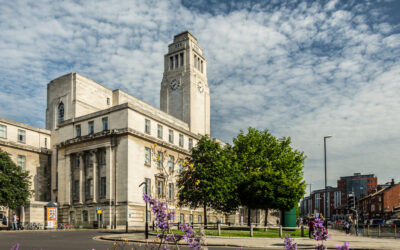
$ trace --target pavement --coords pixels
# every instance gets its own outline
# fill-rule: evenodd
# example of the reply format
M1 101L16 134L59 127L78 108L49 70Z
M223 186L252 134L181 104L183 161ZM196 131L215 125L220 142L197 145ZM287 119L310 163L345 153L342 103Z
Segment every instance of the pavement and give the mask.
M323 243L330 249L337 249L337 245L343 245L344 242L349 242L350 246L350 249L400 249L400 239L388 238L377 238L357 236L353 235L347 236L344 232L331 229L329 232L330 238ZM242 247L245 249L249 248L258 249L284 249L284 239L276 238L237 237L219 237L207 236L205 241L207 247L223 246L228 247ZM124 241L140 243L150 243L156 240L156 235L150 235L148 240L145 240L144 233L129 233L127 234L117 234L119 235L112 234L94 237L98 240L117 241ZM294 241L298 245L298 249L314 249L317 242L315 240L307 238L295 238Z

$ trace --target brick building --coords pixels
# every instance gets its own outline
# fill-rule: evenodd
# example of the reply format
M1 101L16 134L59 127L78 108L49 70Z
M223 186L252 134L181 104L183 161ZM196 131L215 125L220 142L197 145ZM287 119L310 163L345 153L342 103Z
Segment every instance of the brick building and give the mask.
M325 198L324 200L325 193L325 189L321 189L312 191L311 195L303 199L301 203L301 215L304 217L316 214L316 213L320 213L324 214ZM323 215L327 218L331 218L333 216L333 212L335 208L341 205L341 197L340 192L337 188L328 186L327 191L328 206L326 211L326 215Z
M341 177L337 182L338 189L341 193L341 204L347 204L347 197L349 193L354 192L356 199L369 194L376 192L377 188L377 178L374 174L361 175L360 173L356 173L352 176L347 176Z

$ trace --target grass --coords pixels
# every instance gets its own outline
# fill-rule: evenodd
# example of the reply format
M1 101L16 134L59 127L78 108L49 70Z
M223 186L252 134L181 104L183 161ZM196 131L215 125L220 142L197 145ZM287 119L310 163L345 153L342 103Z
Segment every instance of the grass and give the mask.
M221 236L226 237L250 237L250 232L249 230L237 229L224 229L226 230L221 230ZM279 229L268 229L265 233L264 229L261 229L255 228L253 232L253 237L275 238L279 238ZM283 230L283 236L284 238L285 234L290 234L292 238L300 238L301 236L301 231L302 230L299 229L295 230ZM205 232L207 236L218 236L218 231L215 229L206 229ZM184 234L179 230L172 230L173 233ZM308 236L308 230L305 229L304 232L305 237ZM197 235L199 233L197 229L196 231Z

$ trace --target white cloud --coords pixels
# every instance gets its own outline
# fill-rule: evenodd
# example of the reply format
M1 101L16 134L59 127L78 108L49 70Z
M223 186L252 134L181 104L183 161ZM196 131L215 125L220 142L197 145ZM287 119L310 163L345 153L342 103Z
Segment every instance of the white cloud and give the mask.
M207 59L212 102L212 135L228 141L242 129L252 126L260 129L269 128L276 136L291 136L295 147L305 152L308 157L305 170L306 181L314 183L313 188L322 187L323 173L323 136L329 134L335 135L328 143L329 184L333 185L339 176L355 172L376 173L382 182L393 176L399 162L400 134L397 129L400 122L399 79L400 37L397 26L388 21L383 11L371 2L360 5L330 1L323 5L291 2L286 4L266 5L237 2L228 4L197 2L187 8L178 1L92 1L78 3L70 1L53 2L39 1L27 4L23 1L4 2L0 19L0 73L2 77L0 99L0 115L43 127L46 101L46 84L52 79L69 72L79 72L110 88L121 88L155 106L159 106L159 91L163 68L163 56L176 33L189 29L196 35ZM203 6L214 6L206 11Z

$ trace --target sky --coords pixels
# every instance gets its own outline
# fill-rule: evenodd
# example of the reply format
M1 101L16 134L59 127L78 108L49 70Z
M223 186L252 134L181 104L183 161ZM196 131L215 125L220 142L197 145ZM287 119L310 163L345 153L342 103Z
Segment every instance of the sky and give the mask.
M120 0L48 1L12 1L0 0L0 116L40 127L45 127L46 84L53 79L71 72L78 72L111 89L119 88L154 106L159 108L159 94L163 71L163 57L175 34L188 30L196 36L207 61L208 82L211 93L211 136L230 143L240 130L246 130L249 126L268 130L277 137L291 137L293 147L306 155L304 179L314 189L324 188L324 136L331 135L327 142L328 185L336 186L338 177L357 173L377 175L379 184L394 180L400 182L400 27L400 1L337 1L217 1L124 1Z

